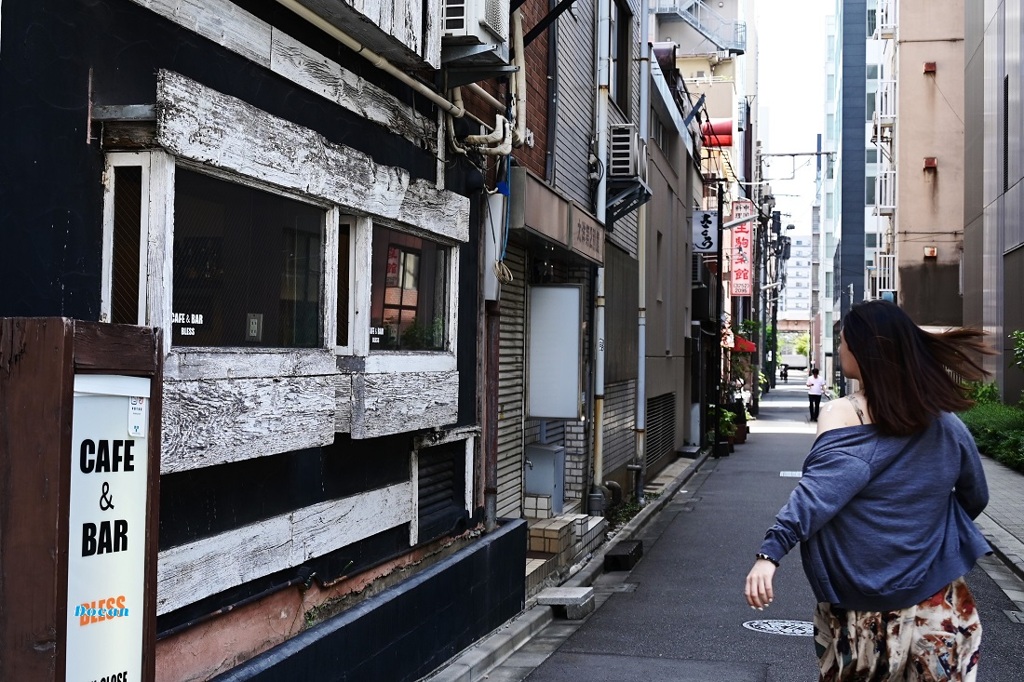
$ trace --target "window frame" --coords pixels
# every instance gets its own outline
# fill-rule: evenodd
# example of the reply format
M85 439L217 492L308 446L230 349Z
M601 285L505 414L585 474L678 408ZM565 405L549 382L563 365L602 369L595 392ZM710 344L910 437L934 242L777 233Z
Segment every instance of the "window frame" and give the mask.
M410 228L390 221L376 218L367 220L368 226L366 230L367 249L366 271L370 275L365 278L366 291L360 300L365 302L366 313L360 337L365 344L367 357L386 358L404 358L414 364L431 361L424 359L429 357L447 356L454 360L457 341L459 264L460 245L456 242L441 238L440 235ZM447 291L444 303L445 309L443 313L445 324L444 340L439 349L373 349L370 343L370 336L372 316L372 285L374 273L372 268L373 254L373 230L377 227L395 231L428 241L444 249L446 253L446 272L444 277Z
M104 185L101 260L101 295L100 322L110 322L112 314L114 237L116 196L116 168L139 167L141 172L139 252L138 257L139 274L136 324L145 325L148 317L149 236L152 217L149 210L151 154L147 152L118 152L106 154L103 181Z

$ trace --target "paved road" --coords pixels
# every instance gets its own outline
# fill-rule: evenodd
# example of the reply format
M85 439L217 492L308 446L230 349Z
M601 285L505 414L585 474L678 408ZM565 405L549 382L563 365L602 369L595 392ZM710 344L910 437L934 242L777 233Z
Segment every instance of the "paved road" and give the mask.
M788 384L779 384L766 398L746 444L736 446L734 455L717 460L709 459L640 533L645 549L644 557L631 572L605 573L593 582L600 606L583 622L554 621L487 676L489 682L526 679L530 682L549 682L646 680L688 682L807 682L817 677L811 636L771 634L744 627L754 620L807 622L815 602L801 570L798 551L785 558L776 578L776 602L762 613L749 609L742 596L742 583L763 533L797 481L787 472L797 472L813 440L800 376L795 372ZM1022 679L1020 650L1024 642L1024 624L1015 623L1003 612L1018 609L988 573L996 576L1008 590L1023 590L1021 581L993 559L967 576L981 609L985 631L980 682L1007 682Z

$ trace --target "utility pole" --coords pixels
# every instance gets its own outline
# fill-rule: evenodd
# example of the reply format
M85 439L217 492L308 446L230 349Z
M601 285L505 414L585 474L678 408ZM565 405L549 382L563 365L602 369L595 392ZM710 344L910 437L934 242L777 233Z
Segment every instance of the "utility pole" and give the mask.
M715 388L714 417L714 440L712 453L714 457L718 457L722 454L719 449L720 429L722 366L721 333L721 321L723 313L723 251L724 197L723 178L717 178L717 233L716 256L715 301L715 336L714 341L715 373L714 384ZM727 448L725 454L729 454Z

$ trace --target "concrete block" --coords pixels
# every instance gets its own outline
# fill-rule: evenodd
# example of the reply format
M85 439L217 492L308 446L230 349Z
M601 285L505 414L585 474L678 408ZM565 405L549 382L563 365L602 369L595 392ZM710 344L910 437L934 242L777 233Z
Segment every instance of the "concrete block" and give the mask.
M545 605L572 605L579 606L589 599L593 597L594 591L592 587L552 587L544 590L537 596L537 603Z

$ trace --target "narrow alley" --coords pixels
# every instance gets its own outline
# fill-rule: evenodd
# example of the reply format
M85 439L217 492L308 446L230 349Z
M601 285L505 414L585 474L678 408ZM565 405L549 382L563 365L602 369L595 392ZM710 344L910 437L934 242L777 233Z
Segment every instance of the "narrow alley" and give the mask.
M643 542L643 557L630 572L598 572L592 583L597 604L596 611L579 622L552 618L512 654L514 623L431 678L431 682L467 680L551 682L644 680L684 682L805 682L817 677L810 623L815 601L804 577L797 550L785 558L776 576L776 600L768 610L754 611L743 601L743 581L763 534L798 479L802 461L814 440L814 426L808 419L802 373L796 372L762 398L760 417L751 424L751 436L728 457L698 461L676 471L675 483L664 484L666 499L656 498L650 506L661 505L632 536ZM998 682L1020 679L1019 648L1024 632L1019 616L1024 606L1024 581L995 556L984 559L967 577L981 612L984 634L979 681ZM1024 476L985 461L993 499L978 523L994 543L998 532L1002 552L1012 555L1024 545L994 521L1024 492ZM505 659L496 668L480 673L486 652L497 658L503 646ZM527 621L550 607L534 606L520 618ZM572 584L594 570L584 567Z

